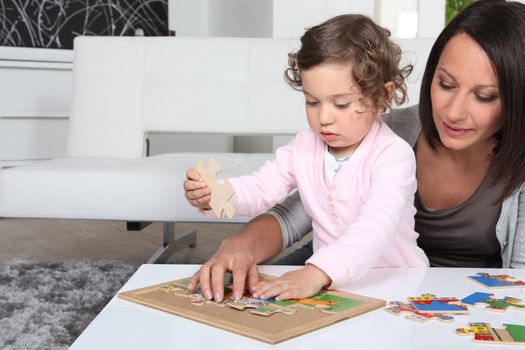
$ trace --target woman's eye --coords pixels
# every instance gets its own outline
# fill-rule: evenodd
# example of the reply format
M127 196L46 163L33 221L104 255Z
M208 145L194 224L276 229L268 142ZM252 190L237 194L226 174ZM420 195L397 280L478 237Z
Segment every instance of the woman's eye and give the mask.
M438 81L438 86L445 90L450 90L454 88L454 86L446 83L447 82L445 82L441 80Z
M494 95L490 95L476 94L476 99L481 102L488 103L495 101L498 97L499 96Z
M315 106L319 103L316 101L311 101L305 100L305 105L308 106Z

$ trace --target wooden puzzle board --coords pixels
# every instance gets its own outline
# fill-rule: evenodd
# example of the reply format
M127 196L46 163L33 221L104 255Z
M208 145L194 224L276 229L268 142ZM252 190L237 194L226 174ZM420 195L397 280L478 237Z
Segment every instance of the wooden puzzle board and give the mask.
M334 314L325 313L315 308L311 309L304 307L296 306L296 313L292 315L277 313L266 317L250 313L250 308L242 311L225 306L206 304L197 306L191 304L188 298L164 292L160 287L177 282L178 280L163 283L143 288L121 293L117 296L123 299L186 318L259 340L273 344L301 335L382 307L386 304L384 300L377 299L339 291L328 291L327 293L358 301L359 305ZM265 276L265 278L275 278L272 276Z

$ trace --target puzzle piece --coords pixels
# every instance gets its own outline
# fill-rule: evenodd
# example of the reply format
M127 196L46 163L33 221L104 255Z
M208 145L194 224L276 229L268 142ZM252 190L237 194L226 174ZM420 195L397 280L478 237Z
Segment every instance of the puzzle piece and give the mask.
M408 303L397 301L389 302L387 306L384 310L394 315L406 314L405 319L422 323L435 319L441 322L452 322L454 319L453 315L461 315L470 313L467 306L461 304L461 302L456 297L437 297L433 294L425 293L418 297L407 297Z
M407 298L410 303L417 311L429 313L464 314L468 314L468 308L460 303L460 300L454 297L437 297L432 294L423 294L419 297L411 297Z
M289 315L294 314L297 310L289 308L283 307L273 303L272 302L273 299L262 299L244 296L238 301L232 300L225 301L225 305L242 311L247 308L252 308L251 313L263 316L269 316L275 313L281 313Z
M496 298L494 294L480 292L476 292L472 294L462 299L461 298L461 303L468 305L475 306L484 306L488 310L494 311L503 312L507 311L508 309L525 310L525 306L521 299L516 298L512 297L504 297L500 299Z
M396 316L405 313L405 318L412 321L423 323L427 322L430 320L435 319L442 322L452 322L454 319L452 315L439 313L433 313L435 314L420 312L418 311L410 304L405 303L397 301L391 301L384 310Z
M456 329L456 333L463 336L474 335L474 342L496 344L521 345L525 344L525 325L509 324L503 324L504 328L492 328L489 323L479 322L471 322L467 328L460 328Z
M217 175L221 170L219 164L210 158L206 167L205 168L202 159L196 163L195 169L200 173L204 180L211 189L211 197L210 206L217 217L221 218L225 215L229 218L233 218L236 209L229 203L229 199L234 195L235 191L231 184L225 178L224 183L217 182Z
M474 276L468 276L467 279L474 282L479 284L486 288L492 289L515 288L521 288L525 287L525 282L517 279L509 275L502 274L498 275L491 275L487 273L481 272Z

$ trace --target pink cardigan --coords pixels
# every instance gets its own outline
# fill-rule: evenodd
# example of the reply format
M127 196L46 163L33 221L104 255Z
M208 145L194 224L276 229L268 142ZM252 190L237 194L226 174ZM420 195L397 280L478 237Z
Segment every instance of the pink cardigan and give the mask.
M331 288L340 288L364 275L372 267L428 267L428 259L416 242L418 235L414 230L414 216L416 211L413 205L416 186L414 152L406 142L392 132L385 123L378 120L372 126L369 132L349 159L334 177L332 185L328 185L324 177L323 163L324 141L309 130L299 132L291 143L277 150L275 160L266 163L257 171L250 175L229 179L236 192L230 201L236 209L236 215L254 215L266 210L287 196L292 189L297 188L306 210L312 219L314 254L307 262L323 270L332 280Z

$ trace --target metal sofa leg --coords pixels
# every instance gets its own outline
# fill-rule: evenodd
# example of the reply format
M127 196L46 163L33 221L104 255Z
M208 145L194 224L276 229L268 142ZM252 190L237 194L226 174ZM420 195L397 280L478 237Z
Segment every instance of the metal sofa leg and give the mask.
M186 247L195 247L197 243L197 239L196 230L191 230L175 238L175 223L171 222L166 222L168 223L163 223L163 243L161 247L150 257L146 263L150 264L155 263L165 263L169 256Z

